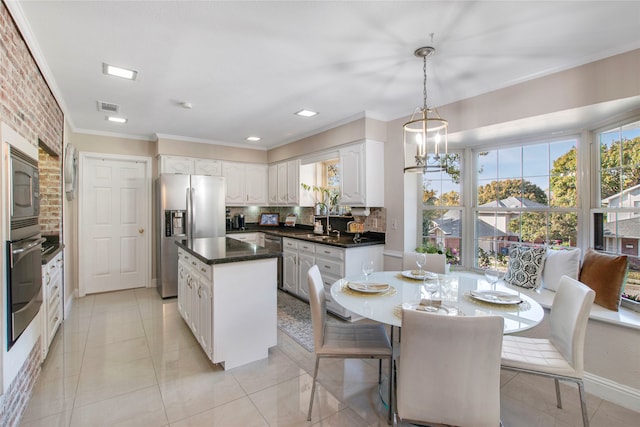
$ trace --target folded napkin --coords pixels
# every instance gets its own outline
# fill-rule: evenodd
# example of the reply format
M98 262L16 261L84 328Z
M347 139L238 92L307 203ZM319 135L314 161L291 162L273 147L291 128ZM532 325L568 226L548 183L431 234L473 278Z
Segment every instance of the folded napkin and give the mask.
M389 285L384 283L362 282L354 282L349 282L349 287L357 290L378 291L384 291L388 289Z

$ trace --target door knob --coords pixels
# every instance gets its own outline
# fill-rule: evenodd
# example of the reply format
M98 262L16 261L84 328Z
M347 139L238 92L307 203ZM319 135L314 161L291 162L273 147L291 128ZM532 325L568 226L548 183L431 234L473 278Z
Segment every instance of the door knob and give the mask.
M139 234L143 234L144 233L144 229L142 228L141 228L137 231L139 231Z

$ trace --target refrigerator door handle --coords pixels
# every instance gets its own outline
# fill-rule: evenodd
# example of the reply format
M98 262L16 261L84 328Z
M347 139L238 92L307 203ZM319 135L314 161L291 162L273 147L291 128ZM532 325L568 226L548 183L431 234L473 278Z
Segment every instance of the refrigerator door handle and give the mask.
M186 206L187 210L186 215L186 224L185 230L187 239L190 240L192 235L191 214L192 208L191 204L190 189L188 186L186 189Z
M192 238L195 238L194 234L196 229L196 213L194 200L195 198L195 188L192 187L190 190L191 192L191 207L190 205L191 211L191 222L192 234Z

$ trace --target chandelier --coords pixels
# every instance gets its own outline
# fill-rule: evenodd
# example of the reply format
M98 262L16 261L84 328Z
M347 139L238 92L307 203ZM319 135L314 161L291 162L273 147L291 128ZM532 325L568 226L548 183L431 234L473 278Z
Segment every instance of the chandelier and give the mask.
M415 56L423 59L423 106L416 109L408 122L403 125L404 143L404 155L405 163L404 172L412 172L421 173L446 170L447 148L447 135L448 121L442 118L435 108L427 107L427 83L426 58L435 53L435 48L428 46L419 48L414 52Z

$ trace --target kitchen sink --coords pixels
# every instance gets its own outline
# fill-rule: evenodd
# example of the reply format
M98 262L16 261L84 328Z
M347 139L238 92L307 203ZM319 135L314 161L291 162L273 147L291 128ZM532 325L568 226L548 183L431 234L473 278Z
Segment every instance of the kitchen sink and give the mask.
M315 234L306 234L305 237L311 239L320 241L333 242L338 242L338 238L334 236L321 235Z

